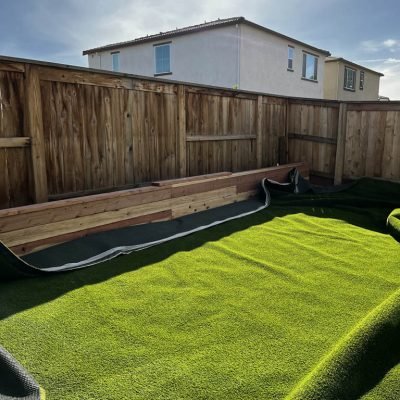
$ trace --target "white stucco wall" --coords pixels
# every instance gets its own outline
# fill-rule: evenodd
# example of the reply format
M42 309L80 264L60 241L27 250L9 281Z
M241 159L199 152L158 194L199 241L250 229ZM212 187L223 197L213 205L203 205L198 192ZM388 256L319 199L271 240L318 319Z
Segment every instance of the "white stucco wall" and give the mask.
M112 70L112 52L120 50L120 72L154 77L155 69L154 45L171 41L170 55L172 75L163 75L162 78L232 88L234 87L247 90L289 96L317 98L323 98L324 64L325 56L289 40L284 39L275 35L244 24L239 24L175 37L171 39L166 39L89 55L89 67L103 69ZM318 82L312 82L301 79L303 51L318 55ZM294 71L287 71L288 44L294 47Z
M245 90L258 91L274 94L300 97L319 98L323 98L324 66L325 55L316 52L298 44L274 35L246 25L241 25L241 46L240 55L241 59L240 70L240 88ZM318 65L317 82L302 80L302 73L303 51L314 54L318 56ZM294 47L293 71L287 71L288 49L289 45Z
M237 29L234 25L171 38L113 50L92 55L88 54L89 67L94 68L112 70L112 52L120 51L120 72L123 72L147 76L154 76L155 70L155 64L154 45L171 41L170 55L172 75L163 75L162 79L170 79L231 88L238 84L238 54L237 50L238 42Z

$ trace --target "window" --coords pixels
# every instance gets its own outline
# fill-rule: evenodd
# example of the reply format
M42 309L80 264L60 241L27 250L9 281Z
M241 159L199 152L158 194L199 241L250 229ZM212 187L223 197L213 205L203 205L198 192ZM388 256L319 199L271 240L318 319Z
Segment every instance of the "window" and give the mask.
M155 48L155 74L166 74L171 72L170 67L170 44L168 43L169 44L156 45Z
M118 72L120 71L119 54L120 56L119 52L114 52L116 53L111 53L112 57L112 70L116 72Z
M365 75L364 71L360 71L360 82L359 89L362 90L364 89L364 82L365 76L363 75Z
M288 46L288 62L287 69L291 71L293 71L293 64L294 52L294 48L292 46Z
M318 57L308 53L303 53L303 63L302 78L308 80L317 81L318 69Z
M349 90L355 91L356 74L356 70L353 69L348 67L345 67L344 78L344 89Z

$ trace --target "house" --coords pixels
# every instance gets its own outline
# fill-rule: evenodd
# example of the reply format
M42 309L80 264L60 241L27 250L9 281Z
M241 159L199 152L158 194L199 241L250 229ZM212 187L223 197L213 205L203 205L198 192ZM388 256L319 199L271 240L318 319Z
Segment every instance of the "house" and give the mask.
M234 18L222 19L148 36L124 42L112 44L83 51L83 55L87 55L89 67L147 76L153 76L188 82L289 96L316 98L323 98L323 90L325 59L330 53L247 20L243 16Z
M343 58L333 57L327 57L325 61L324 94L324 98L345 101L375 101L379 100L379 90L380 78L383 74L357 64Z

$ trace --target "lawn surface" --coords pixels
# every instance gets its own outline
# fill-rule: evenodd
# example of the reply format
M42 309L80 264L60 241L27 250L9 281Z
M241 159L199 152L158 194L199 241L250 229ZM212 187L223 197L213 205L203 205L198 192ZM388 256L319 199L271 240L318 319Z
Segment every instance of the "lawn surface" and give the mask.
M335 398L400 399L399 379L400 375L400 244L386 231L385 221L391 207L374 195L374 184L366 187L359 186L344 194L276 200L271 207L255 215L227 223L203 232L90 268L71 273L0 284L0 343L20 361L46 391L47 399L120 399L230 399ZM388 191L380 195L400 205L400 185L389 185ZM356 197L361 203L365 190L372 194L364 208L354 208Z

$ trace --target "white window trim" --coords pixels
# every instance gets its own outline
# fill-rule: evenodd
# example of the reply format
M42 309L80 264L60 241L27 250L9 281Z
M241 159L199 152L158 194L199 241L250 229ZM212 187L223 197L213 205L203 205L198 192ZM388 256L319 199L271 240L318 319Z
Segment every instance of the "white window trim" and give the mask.
M171 61L171 45L172 41L168 42L158 43L153 45L154 49L154 76L167 75L172 74ZM169 48L169 71L157 72L157 64L156 49L157 47L161 47L164 46L168 46Z
M353 68L346 66L345 65L344 72L344 83L343 87L345 91L346 90L355 92L356 90L357 72L357 70ZM347 85L348 83L348 75L347 70L352 71L353 73L353 82L352 80L353 85L352 87Z
M364 90L365 86L365 71L361 70L363 71L360 71L360 75L359 90Z
M304 80L311 82L318 83L318 62L319 56L310 52L306 51L303 50L302 67L302 75L301 79ZM308 56L307 55L314 57L315 62L314 66L314 70L316 77L315 79L311 79L306 77L306 65L304 69L304 57Z
M120 52L118 51L114 51L116 52L111 52L112 62L112 71L115 72L120 72ZM114 56L117 56L118 58L118 67L116 70L114 67Z
M295 47L291 45L288 45L287 60L287 70L293 72L294 70L294 53ZM292 51L292 58L289 57L290 48ZM290 59L292 63L292 67L290 69L289 65L289 61Z

